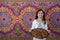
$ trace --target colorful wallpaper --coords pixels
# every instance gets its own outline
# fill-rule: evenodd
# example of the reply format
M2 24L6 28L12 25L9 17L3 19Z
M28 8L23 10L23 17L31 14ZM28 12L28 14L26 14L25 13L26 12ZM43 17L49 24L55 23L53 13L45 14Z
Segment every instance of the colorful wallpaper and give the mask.
M36 11L39 9L43 9L45 11L46 15L46 19L48 23L48 27L50 31L51 29L51 33L48 35L51 37L59 37L60 35L60 2L1 2L0 5L0 37L31 37L30 33L28 31L31 27L33 19L34 21Z

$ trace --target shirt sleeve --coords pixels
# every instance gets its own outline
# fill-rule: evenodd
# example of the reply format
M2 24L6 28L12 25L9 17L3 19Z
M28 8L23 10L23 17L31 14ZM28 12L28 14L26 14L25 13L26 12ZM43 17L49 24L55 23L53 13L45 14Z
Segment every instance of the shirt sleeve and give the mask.
M34 22L33 20L31 29L34 29L35 25L35 20Z
M48 30L48 26L46 21L45 28L45 30Z

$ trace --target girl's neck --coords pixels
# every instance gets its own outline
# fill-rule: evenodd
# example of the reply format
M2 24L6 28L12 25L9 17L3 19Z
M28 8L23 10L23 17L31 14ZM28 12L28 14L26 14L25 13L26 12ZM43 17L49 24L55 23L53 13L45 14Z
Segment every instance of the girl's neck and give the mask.
M36 19L40 22L42 21L42 18L40 18Z

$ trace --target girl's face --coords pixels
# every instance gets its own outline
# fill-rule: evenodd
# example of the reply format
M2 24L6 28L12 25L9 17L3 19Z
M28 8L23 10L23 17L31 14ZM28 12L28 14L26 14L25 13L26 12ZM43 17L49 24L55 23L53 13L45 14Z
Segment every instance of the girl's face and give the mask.
M38 18L43 18L43 13L44 12L40 11L38 13Z

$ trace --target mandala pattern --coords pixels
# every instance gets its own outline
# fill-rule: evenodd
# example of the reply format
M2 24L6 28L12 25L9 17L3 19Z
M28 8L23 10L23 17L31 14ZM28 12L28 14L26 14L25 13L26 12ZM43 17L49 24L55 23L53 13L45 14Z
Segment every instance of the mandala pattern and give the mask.
M55 26L53 27L60 28L60 12L56 12L51 15L50 20L51 24Z
M15 22L16 21L13 21L15 18L12 11L11 12L10 8L2 4L1 6L0 4L0 31L5 33L11 30L12 29L13 29Z
M28 6L21 11L21 15L20 13L19 19L22 19L22 21L21 21L23 29L25 29L27 32L30 27L31 27L32 21L33 21L35 17L35 13L37 9L38 8L32 7L28 5Z
M12 20L10 15L8 13L4 12L0 12L0 26L5 27L6 27L10 25Z
M54 31L52 32L60 33L60 5L57 4L51 7L47 10L47 14L46 18L48 22L50 30Z
M23 16L23 20L24 24L28 27L31 27L32 22L34 19L32 18L35 18L35 14L32 12L28 12L24 14L26 15Z

